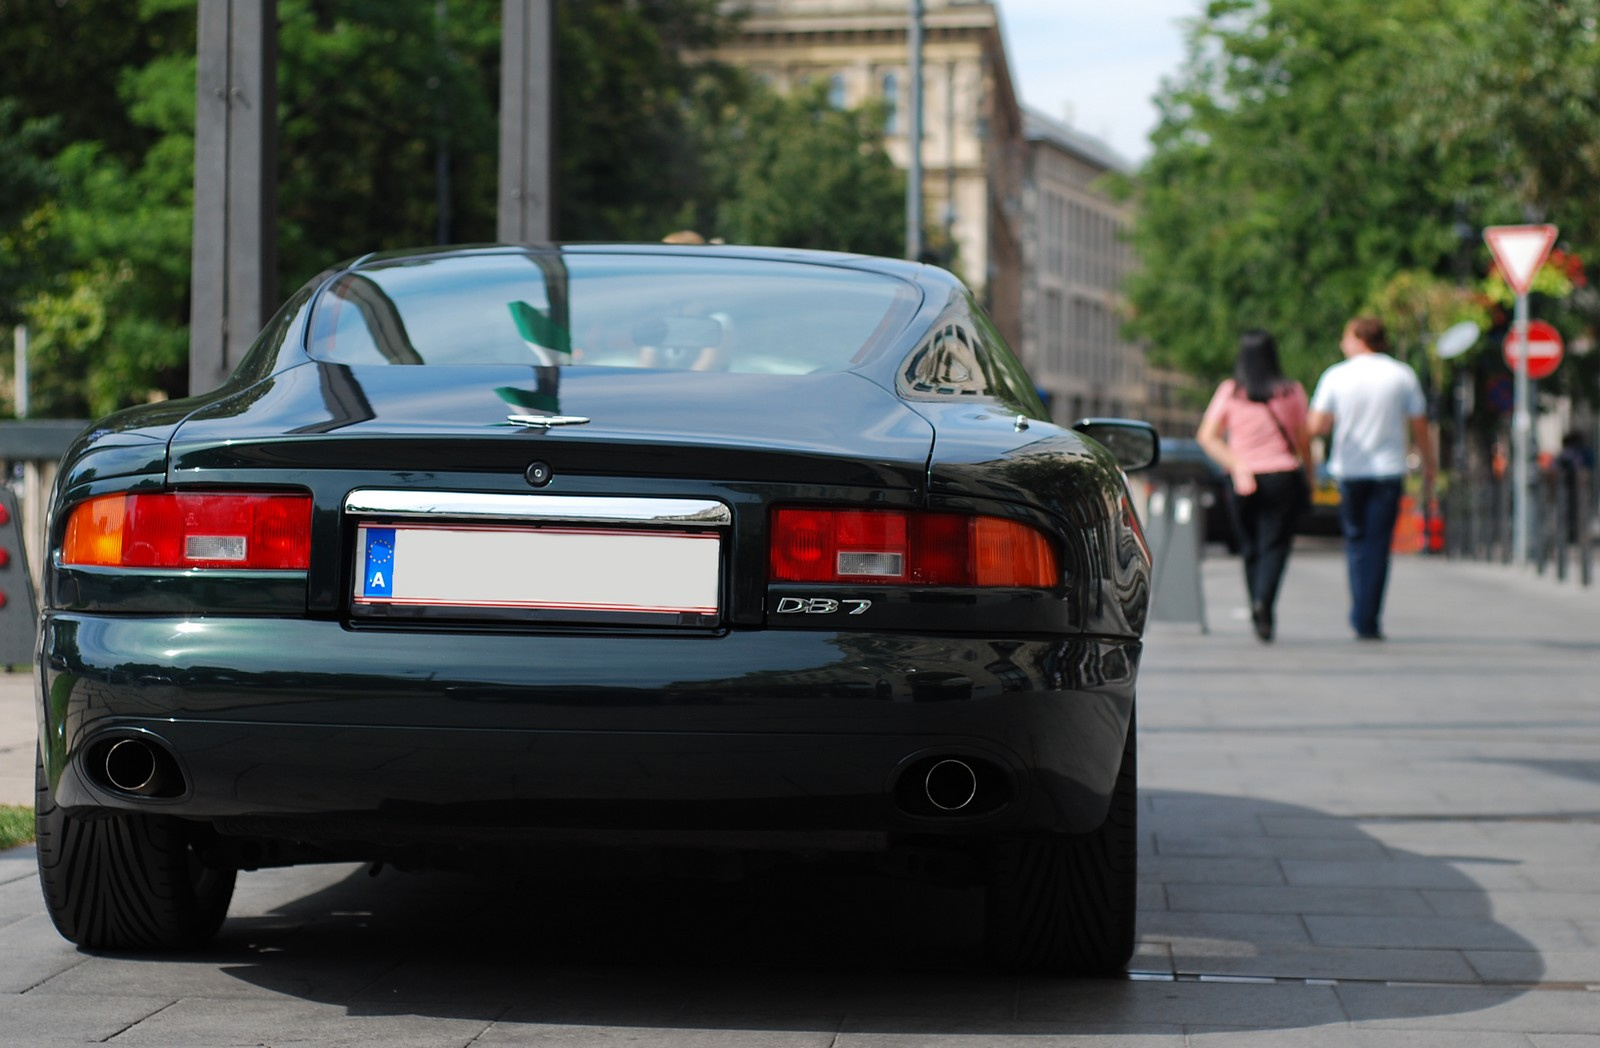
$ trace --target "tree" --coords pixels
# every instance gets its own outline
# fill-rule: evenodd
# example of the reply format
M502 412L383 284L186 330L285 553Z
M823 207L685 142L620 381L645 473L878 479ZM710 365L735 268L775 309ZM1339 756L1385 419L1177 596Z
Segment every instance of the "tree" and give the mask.
M29 271L47 264L48 247L37 212L54 187L54 174L46 156L57 122L49 120L24 120L14 99L0 98L0 325L7 329L21 319L21 299Z
M705 160L695 124L695 107L740 96L744 75L717 63L689 57L713 48L736 24L722 13L719 0L678 0L648 3L597 3L569 0L558 5L558 84L556 92L558 155L556 236L566 240L655 240L672 230L689 224L687 203L703 189Z
M904 174L893 165L883 148L883 113L878 105L845 111L829 105L825 84L817 84L786 97L754 84L737 109L722 113L720 122L707 127L709 183L718 192L715 201L702 201L701 209L712 216L709 227L729 242L837 250L896 256L904 248Z
M0 1L0 313L25 316L34 331L33 407L45 415L96 415L134 401L186 393L195 99L196 0L76 0L71 4ZM754 86L745 74L702 58L736 25L718 0L557 0L557 235L567 240L656 239L683 225L728 223L732 239L898 252L901 199L869 116L791 107ZM444 211L453 242L490 241L496 235L500 0L395 3L390 0L279 0L278 285L284 295L335 261L368 251L435 243ZM748 97L810 149L815 177L806 177L806 157L739 112ZM769 193L760 175L766 162L785 189Z
M1435 48L1457 38L1457 20L1468 0L1393 0L1380 6L1362 0L1215 0L1190 30L1188 59L1182 73L1158 98L1162 119L1154 138L1155 151L1136 181L1140 210L1133 235L1144 265L1129 287L1136 331L1151 341L1157 359L1212 379L1229 371L1238 331L1263 326L1277 335L1287 371L1306 382L1337 357L1337 337L1344 323L1372 294L1402 270L1447 271L1458 246L1456 228L1465 193L1481 207L1486 163L1479 157L1441 150L1436 140L1418 132L1419 98L1434 94Z

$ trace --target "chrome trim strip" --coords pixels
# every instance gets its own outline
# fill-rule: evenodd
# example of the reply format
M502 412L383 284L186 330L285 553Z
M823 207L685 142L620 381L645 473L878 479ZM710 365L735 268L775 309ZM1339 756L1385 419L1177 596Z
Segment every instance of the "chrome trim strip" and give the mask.
M347 514L418 518L453 517L595 523L731 525L731 509L716 500L654 497L623 497L529 494L508 494L375 489L350 491L343 505Z
M507 420L513 424L532 428L547 429L554 426L562 426L586 424L591 420L587 417L573 416L547 415L512 414L507 416Z

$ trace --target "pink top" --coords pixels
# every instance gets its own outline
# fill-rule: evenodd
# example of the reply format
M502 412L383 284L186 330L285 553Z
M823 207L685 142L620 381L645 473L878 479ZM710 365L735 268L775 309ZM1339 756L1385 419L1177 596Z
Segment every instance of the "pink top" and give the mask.
M1309 404L1303 386L1295 381L1266 404L1249 400L1242 392L1235 396L1236 382L1229 378L1219 385L1205 413L1205 420L1215 420L1233 455L1253 473L1287 472L1300 468L1295 450L1284 434L1291 436L1305 427Z

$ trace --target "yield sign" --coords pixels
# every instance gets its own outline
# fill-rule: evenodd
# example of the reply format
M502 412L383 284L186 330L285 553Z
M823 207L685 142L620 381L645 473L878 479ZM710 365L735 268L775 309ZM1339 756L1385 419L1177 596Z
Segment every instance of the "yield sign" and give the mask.
M1534 380L1546 378L1556 370L1563 357L1564 345L1560 332L1546 321L1532 320L1527 323L1527 344L1529 348L1527 367L1528 378ZM1506 335L1503 345L1503 352L1507 365L1515 373L1518 359L1522 354L1522 343L1514 329Z
M1486 227L1484 237L1496 261L1516 294L1528 295L1534 276L1545 259L1556 239L1558 230L1555 225L1538 225L1498 226Z

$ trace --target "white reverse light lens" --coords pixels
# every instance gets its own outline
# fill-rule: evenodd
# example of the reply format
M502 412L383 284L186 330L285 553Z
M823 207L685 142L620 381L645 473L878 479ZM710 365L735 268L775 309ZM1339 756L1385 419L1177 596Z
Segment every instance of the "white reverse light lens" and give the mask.
M845 576L900 577L903 573L904 556L900 553L888 552L840 552L837 556L837 575Z
M185 536L185 557L191 560L222 561L244 561L246 557L246 540L244 536Z

